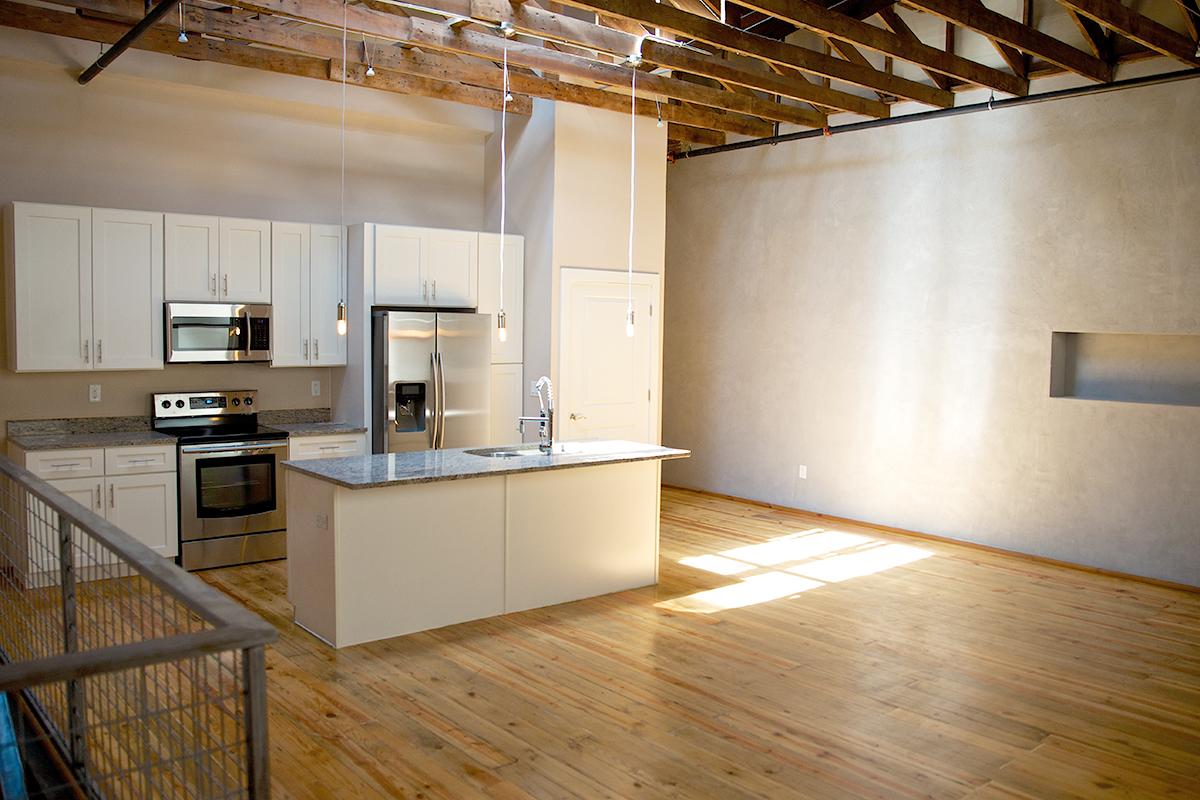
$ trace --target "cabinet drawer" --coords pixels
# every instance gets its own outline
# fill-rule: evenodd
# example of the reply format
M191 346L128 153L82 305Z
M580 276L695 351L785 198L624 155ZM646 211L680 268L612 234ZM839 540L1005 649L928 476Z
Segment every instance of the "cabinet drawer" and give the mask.
M176 471L176 448L172 445L138 446L111 448L105 449L105 474L112 476L116 475L170 472Z
M99 476L104 475L104 450L100 448L37 451L26 451L25 468L42 478L53 479Z
M350 434L297 437L292 437L289 442L289 460L301 460L362 455L366 454L366 433L361 433Z

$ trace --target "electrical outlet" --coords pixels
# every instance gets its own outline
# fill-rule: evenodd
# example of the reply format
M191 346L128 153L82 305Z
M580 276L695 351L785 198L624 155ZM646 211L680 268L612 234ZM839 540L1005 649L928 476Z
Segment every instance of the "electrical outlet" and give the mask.
M100 384L90 384L88 396L89 402L96 403L100 402L102 397L101 386Z
M311 382L311 395L314 397L318 397L322 394L321 380L315 380Z
M798 465L798 479L807 479L807 465Z
M529 397L538 397L537 381L531 381L530 386Z
M323 512L318 512L315 516L315 523L317 528L321 530L327 530L329 525L329 517L327 513Z

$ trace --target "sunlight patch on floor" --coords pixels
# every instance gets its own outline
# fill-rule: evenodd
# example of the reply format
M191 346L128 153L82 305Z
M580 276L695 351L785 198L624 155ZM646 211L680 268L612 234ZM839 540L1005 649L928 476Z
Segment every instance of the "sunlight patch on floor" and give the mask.
M882 541L865 535L819 529L811 529L781 536L759 544L743 546L720 552L687 557L679 560L679 564L723 576L740 576L736 583L657 603L657 607L667 610L706 614L795 597L802 593L828 584L866 576L918 561L933 555L931 551L909 545Z

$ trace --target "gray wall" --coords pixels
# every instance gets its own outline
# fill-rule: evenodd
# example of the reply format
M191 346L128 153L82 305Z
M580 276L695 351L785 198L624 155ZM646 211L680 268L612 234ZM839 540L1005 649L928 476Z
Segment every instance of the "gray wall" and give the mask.
M664 442L694 449L693 459L664 465L665 481L1200 586L1200 408L1049 398L1051 330L1200 334L1200 80L1184 82L680 161L668 172L668 211Z

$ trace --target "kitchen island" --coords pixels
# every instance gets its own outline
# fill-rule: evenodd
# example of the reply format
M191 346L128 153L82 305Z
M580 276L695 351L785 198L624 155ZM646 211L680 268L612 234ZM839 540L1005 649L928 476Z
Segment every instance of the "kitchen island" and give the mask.
M622 441L559 442L551 454L540 453L535 445L474 449L448 449L283 463L287 471L289 593L296 623L336 648L657 583L660 461L689 456L688 451Z

